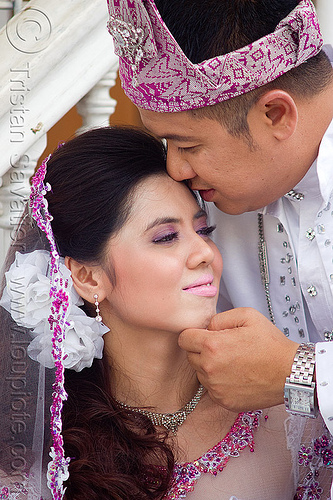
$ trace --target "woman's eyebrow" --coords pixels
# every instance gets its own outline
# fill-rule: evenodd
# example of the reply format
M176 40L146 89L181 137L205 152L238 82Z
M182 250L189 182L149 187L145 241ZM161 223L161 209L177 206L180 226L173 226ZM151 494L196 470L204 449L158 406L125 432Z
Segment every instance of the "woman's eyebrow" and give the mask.
M159 217L161 218L156 218L153 222L149 224L145 230L145 232L159 225L171 223L180 223L180 219L171 217Z
M181 221L181 219L172 217L161 217L157 218L153 221L146 227L145 232L155 227L160 225L174 223L179 224ZM202 217L207 217L207 214L205 210L201 209L192 217L196 220Z
M194 215L194 219L196 220L202 217L208 217L208 216L207 212L203 209L201 209Z

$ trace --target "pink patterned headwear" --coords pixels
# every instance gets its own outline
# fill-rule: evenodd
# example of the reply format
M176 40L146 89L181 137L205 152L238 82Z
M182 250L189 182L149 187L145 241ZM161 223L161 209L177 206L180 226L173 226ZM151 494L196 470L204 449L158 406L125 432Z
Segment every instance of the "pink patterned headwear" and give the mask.
M273 80L317 54L321 49L323 41L314 6L310 0L302 0L294 10L278 24L275 31L241 49L194 64L187 58L161 18L153 0L108 0L110 16L108 28L114 39L115 50L120 59L120 75L123 89L127 95L138 107L158 112L177 112L212 105L253 90Z

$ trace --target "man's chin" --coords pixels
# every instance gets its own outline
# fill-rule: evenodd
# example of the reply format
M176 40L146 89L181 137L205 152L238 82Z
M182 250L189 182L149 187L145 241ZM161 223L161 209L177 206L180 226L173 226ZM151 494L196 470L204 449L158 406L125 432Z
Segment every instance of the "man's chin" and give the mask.
M236 205L237 204L233 205L232 203L228 203L217 201L213 203L219 210L229 215L240 215L246 212L253 211L257 210L258 209L262 207L255 208L252 208L252 209L248 207Z

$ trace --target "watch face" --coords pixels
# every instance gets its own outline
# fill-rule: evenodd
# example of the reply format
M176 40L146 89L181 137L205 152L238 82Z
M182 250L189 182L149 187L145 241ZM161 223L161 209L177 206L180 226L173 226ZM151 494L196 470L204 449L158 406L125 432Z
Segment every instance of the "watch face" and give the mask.
M292 411L302 412L307 413L311 413L311 409L312 397L311 393L301 389L301 390L294 388L289 388L289 409Z

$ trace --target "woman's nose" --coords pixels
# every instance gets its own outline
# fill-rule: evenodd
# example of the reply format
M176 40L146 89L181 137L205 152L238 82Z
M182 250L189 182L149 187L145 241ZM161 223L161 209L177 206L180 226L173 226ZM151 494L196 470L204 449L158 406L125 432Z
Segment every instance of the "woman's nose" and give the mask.
M211 245L208 240L203 239L200 235L196 234L196 236L193 241L191 250L188 257L187 262L188 267L193 269L203 264L205 265L209 265L213 262L215 257L215 253Z

